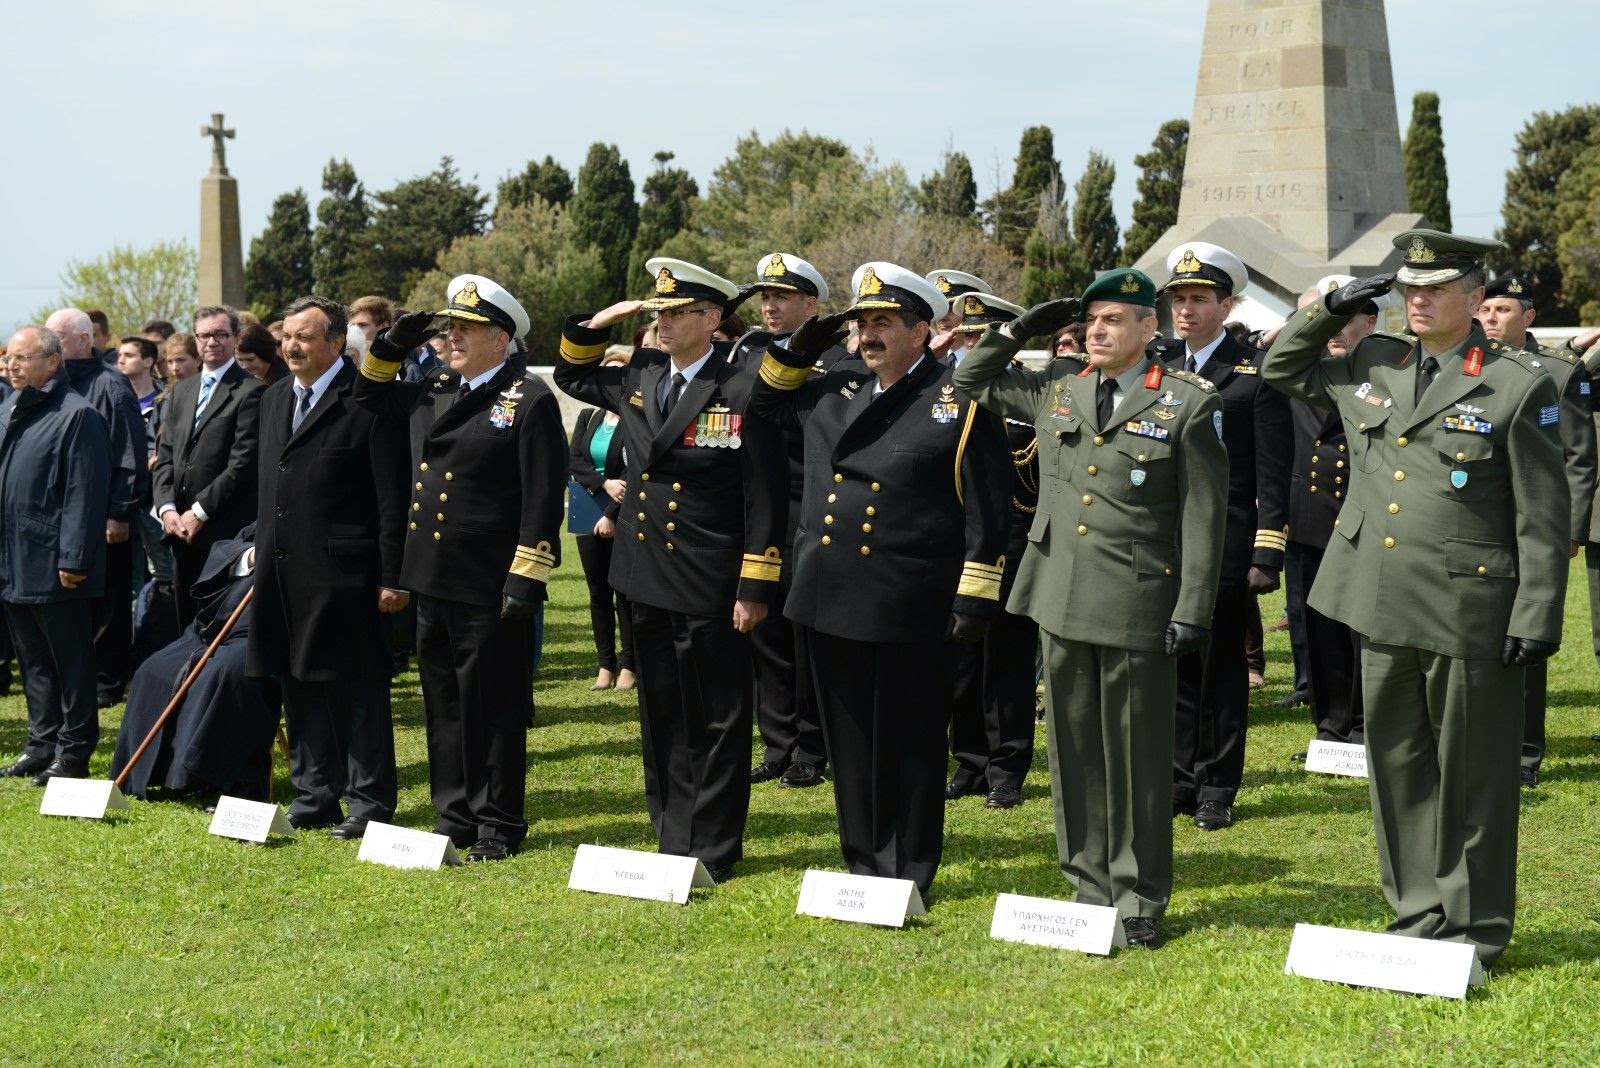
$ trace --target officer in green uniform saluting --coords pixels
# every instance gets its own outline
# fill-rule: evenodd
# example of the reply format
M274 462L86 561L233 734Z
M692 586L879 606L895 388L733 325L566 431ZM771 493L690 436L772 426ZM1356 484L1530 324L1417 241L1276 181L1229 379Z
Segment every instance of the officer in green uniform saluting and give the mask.
M1415 229L1395 238L1405 257L1399 273L1354 281L1294 314L1265 359L1267 381L1295 398L1339 410L1346 428L1355 476L1308 603L1363 635L1361 660L1370 792L1384 893L1395 913L1390 932L1473 944L1483 965L1493 964L1509 940L1514 915L1523 668L1552 656L1559 642L1567 570L1568 490L1563 471L1557 386L1537 357L1490 340L1473 318L1484 296L1483 255L1498 245L1486 240ZM1355 311L1399 281L1412 337L1373 333L1343 359L1320 358L1323 347Z

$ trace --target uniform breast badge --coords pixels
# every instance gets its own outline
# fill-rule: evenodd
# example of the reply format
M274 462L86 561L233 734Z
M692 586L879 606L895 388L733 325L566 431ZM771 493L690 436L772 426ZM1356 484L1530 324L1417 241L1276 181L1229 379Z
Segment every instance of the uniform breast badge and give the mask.
M932 405L932 416L933 420L942 424L947 424L955 421L959 418L960 406L955 400L954 391L952 385L946 384L941 389L938 400Z
M489 422L497 429L509 429L514 425L517 405L523 395L518 386L514 385L499 395L489 414Z
M742 447L742 416L733 412L726 405L714 404L697 415L695 423L685 429L683 444L687 446L736 449Z

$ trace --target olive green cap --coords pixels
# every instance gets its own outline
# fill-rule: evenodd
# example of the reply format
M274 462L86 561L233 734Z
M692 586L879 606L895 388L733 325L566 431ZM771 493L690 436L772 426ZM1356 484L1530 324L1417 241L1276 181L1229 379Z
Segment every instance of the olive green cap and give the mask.
M1393 239L1393 245L1404 253L1404 261L1396 276L1398 284L1418 286L1436 285L1459 278L1473 270L1483 267L1486 254L1505 248L1503 244L1495 240L1445 233L1427 228L1404 231Z
M1156 303L1156 289L1152 280L1142 271L1132 268L1120 268L1106 272L1091 282L1081 295L1078 321L1085 321L1088 307L1092 301L1109 301L1149 307L1154 307Z

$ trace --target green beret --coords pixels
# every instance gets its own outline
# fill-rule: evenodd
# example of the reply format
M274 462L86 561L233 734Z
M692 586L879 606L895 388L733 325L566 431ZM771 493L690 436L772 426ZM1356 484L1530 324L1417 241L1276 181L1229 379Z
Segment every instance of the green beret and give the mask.
M1473 270L1482 267L1487 254L1504 248L1503 243L1493 240L1446 233L1428 229L1414 229L1399 234L1393 240L1394 247L1404 252L1403 264L1396 275L1399 284L1418 286L1436 285L1459 278Z
M1156 303L1156 290L1153 281L1143 272L1133 268L1120 268L1106 272L1091 282L1081 295L1078 321L1085 321L1088 308L1092 301L1111 301L1139 306L1154 307Z

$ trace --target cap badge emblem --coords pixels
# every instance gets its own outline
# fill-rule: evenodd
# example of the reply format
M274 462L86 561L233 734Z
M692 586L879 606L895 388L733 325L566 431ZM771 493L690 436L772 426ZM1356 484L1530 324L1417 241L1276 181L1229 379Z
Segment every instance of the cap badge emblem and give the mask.
M467 281L454 298L453 303L468 308L475 308L480 304L480 299L475 281Z
M1407 262L1412 263L1422 264L1435 262L1437 257L1435 252L1420 236L1412 238L1407 255Z
M969 295L964 299L963 316L982 316L987 310L981 301L973 295Z
M787 273L787 269L781 254L773 252L763 270L763 276L768 278L781 277Z
M858 297L874 296L880 294L883 289L883 284L876 275L875 270L872 266L868 266L862 276L858 290Z
M1120 287L1120 292L1126 294L1137 293L1140 287L1138 280L1133 274L1129 274L1124 279Z
M949 295L952 287L948 279L945 275L941 274L936 277L935 286L941 294Z
M1519 280L1514 278L1507 284L1507 293L1513 295L1519 295L1523 292L1523 288Z
M1179 275L1197 273L1201 271L1202 265L1192 250L1185 250L1184 255L1176 266L1174 273Z
M677 292L677 284L675 279L668 268L662 267L658 273L655 285L655 293L660 294L671 294Z

